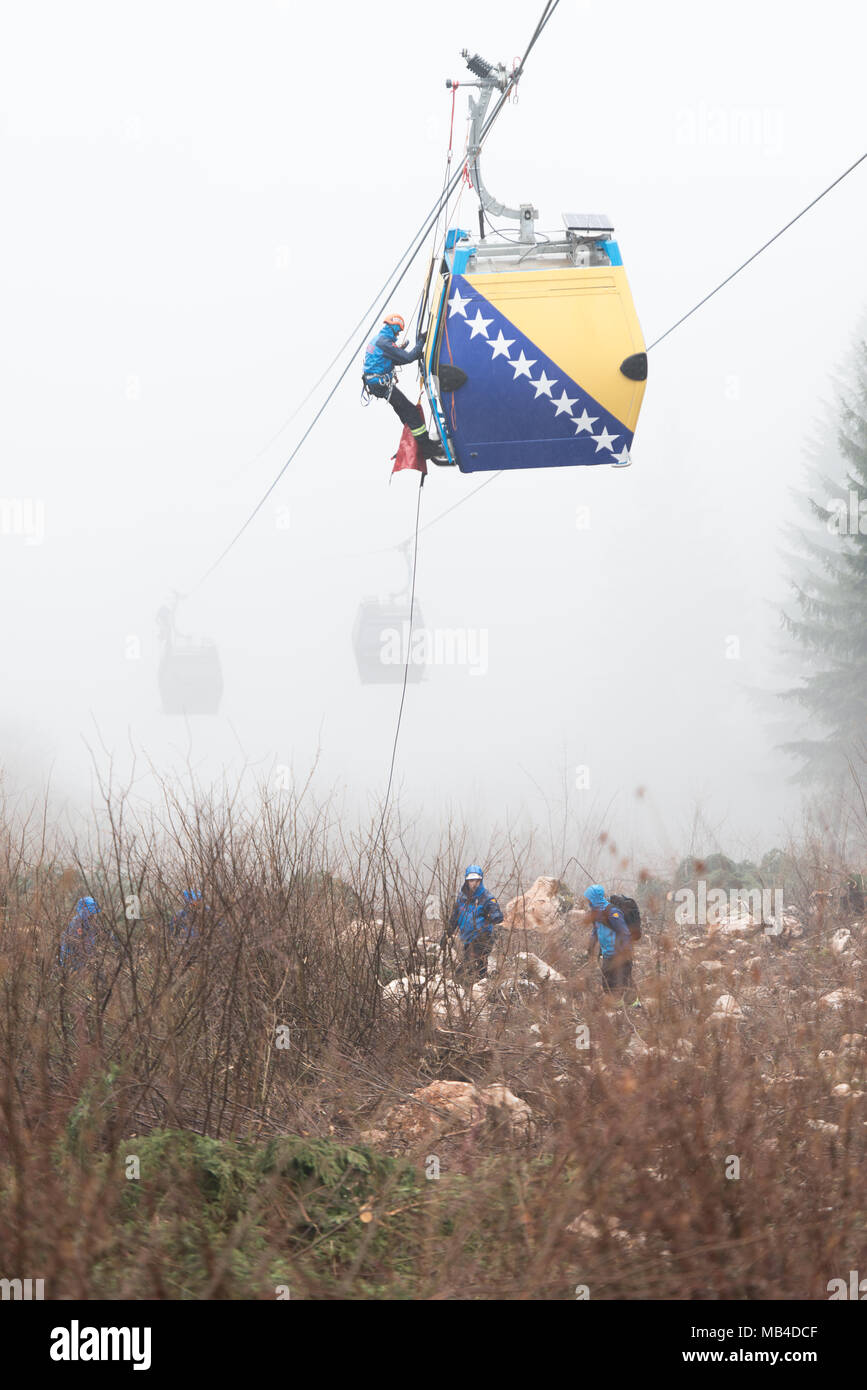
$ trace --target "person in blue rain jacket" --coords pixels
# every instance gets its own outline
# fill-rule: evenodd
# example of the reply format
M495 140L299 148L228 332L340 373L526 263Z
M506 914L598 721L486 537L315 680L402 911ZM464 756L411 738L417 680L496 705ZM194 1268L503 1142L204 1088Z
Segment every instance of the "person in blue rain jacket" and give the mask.
M72 918L63 933L60 943L60 960L62 965L73 971L81 969L93 955L96 949L102 923L100 909L95 899L91 896L83 896L76 904Z
M201 923L201 915L204 910L202 902L202 894L198 889L183 889L184 906L172 919L169 925L169 932L172 937L188 941L194 940L199 934Z
M584 897L588 905L591 927L590 956L594 954L594 948L598 949L602 973L603 987L606 992L619 995L632 986L632 971L633 949L632 935L622 912L609 902L603 885L593 884L586 889Z
M395 371L397 366L409 364L419 360L424 350L424 338L420 338L411 350L398 344L398 337L405 329L404 320L400 315L392 314L385 319L378 336L367 345L363 365L363 383L366 394L388 402L415 439L422 457L440 462L446 461L439 441L430 439L421 408L410 401L396 386Z
M464 975L471 983L487 977L488 959L494 943L495 928L503 922L503 914L496 899L485 886L481 867L474 864L467 867L462 888L457 896L443 940L443 945L457 930L464 950Z

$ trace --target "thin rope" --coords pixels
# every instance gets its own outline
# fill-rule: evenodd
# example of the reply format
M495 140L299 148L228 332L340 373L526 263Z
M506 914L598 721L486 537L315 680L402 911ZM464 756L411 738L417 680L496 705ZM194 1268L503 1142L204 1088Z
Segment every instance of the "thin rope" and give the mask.
M373 853L374 857L381 834L383 837L383 850L385 850L384 830L394 776L398 744L406 698L409 670L411 662L413 628L414 618L421 497L424 480L423 474L419 479L412 559L410 600L407 640L401 695L393 741L387 782L380 821L373 844ZM370 875L372 864L369 864L361 892L362 912L364 907L364 899Z
M755 252L668 329L651 343L645 351L649 352L671 334L759 256L860 165L867 159L867 151L853 163ZM474 496L487 484L483 483L444 511L431 519L422 530L428 530ZM507 470L502 470L491 474L489 482L501 477ZM384 549L394 549L398 547L387 547Z
M186 596L196 592L229 554L271 495L331 402L363 346L363 341L353 352L313 419L267 489L232 538ZM436 225L441 211L463 174L463 167L451 179L417 234L399 260L395 269L386 281L387 295L383 289L375 302L384 302L402 282L424 243L432 227ZM520 65L514 70L493 111L486 121L479 138L480 149L518 80L528 57L558 4L560 0L549 0L537 25ZM320 379L320 383L334 365L354 334L355 329ZM397 278L391 283L397 270L408 254L409 258ZM365 338L375 325L375 320L365 333ZM417 242L413 250L413 241Z
M648 352L672 333L757 258L862 163L867 157L866 151L851 165L756 251L653 342L647 349Z

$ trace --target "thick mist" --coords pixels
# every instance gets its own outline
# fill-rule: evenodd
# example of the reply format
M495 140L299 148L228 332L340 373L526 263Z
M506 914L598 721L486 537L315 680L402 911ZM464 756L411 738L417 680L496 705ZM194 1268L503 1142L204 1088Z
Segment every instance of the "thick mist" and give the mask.
M524 48L534 16L514 0L393 6L384 25L357 5L50 3L6 13L0 50L0 143L6 209L1 246L3 683L0 692L1 757L10 787L36 793L49 778L58 804L86 813L94 790L94 767L114 766L146 798L157 774L191 769L204 781L245 765L279 784L298 774L363 818L384 794L401 687L362 680L353 632L363 600L389 600L408 613L408 552L418 498L416 474L388 478L400 428L380 403L361 409L359 355L310 439L240 540L204 584L198 583L259 500L324 397L323 388L282 428L362 315L437 197L442 181L451 102L444 79L465 77L461 47L507 63ZM809 433L822 412L867 296L862 256L866 174L860 169L650 354L650 374L630 469L556 469L480 479L433 467L422 494L416 597L424 627L452 637L406 697L393 793L428 825L455 810L484 837L497 822L598 821L634 855L686 852L699 807L708 844L761 851L782 838L801 808L761 690L772 686L786 581L781 549ZM499 199L536 204L542 230L559 230L564 209L611 213L647 343L651 343L861 154L864 18L851 3L807 4L647 5L562 4L484 151L485 180ZM217 644L224 685L217 715L170 716L161 711L157 613L176 590L178 629ZM427 246L389 303L410 320L427 268ZM458 90L455 129L461 159L467 95ZM459 224L476 228L476 201L465 192Z

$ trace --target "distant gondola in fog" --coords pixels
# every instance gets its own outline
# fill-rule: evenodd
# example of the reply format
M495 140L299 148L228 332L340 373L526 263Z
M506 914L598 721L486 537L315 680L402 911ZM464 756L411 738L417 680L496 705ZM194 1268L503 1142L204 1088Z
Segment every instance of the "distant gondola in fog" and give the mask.
M163 713L167 715L214 715L218 713L223 691L223 676L218 650L212 639L204 637L198 639L178 632L175 619L178 600L176 595L171 604L162 606L158 612L157 618L161 651L158 672L158 679Z
M409 618L409 599L389 598L385 600L367 597L359 604L353 629L353 645L360 678L364 684L402 684L406 666L408 682L418 683L424 679L425 665L423 660L413 660ZM424 630L424 620L417 600L413 607L412 633L416 634Z

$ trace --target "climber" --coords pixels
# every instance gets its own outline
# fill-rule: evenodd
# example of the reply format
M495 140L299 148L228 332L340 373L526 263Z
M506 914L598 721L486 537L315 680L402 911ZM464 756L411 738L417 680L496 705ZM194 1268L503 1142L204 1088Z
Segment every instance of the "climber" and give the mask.
M424 350L424 335L409 350L397 343L397 337L406 329L401 315L393 314L386 318L378 337L367 346L363 366L364 394L387 401L414 438L422 457L441 464L447 463L441 444L429 437L421 408L414 404L397 388L395 378L396 367L418 361Z
M62 965L69 969L76 971L84 965L97 947L99 921L93 920L101 917L100 907L92 896L86 896L79 899L75 907L73 916L61 937L60 946L60 960Z
M172 937L190 941L198 936L202 920L203 906L201 892L195 889L183 889L184 907L173 917L169 925L169 933Z
M469 982L486 978L488 962L494 939L494 928L503 922L503 914L497 901L484 885L482 869L477 865L471 865L466 870L463 886L456 899L449 922L440 944L444 950L448 939L457 928L464 948L463 974Z
M588 916L592 925L590 950L588 954L592 956L594 945L598 947L604 991L619 996L632 987L632 967L633 953L632 936L623 913L609 901L602 885L594 884L586 889L584 897L589 909Z

